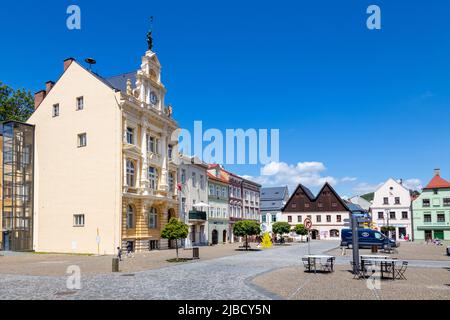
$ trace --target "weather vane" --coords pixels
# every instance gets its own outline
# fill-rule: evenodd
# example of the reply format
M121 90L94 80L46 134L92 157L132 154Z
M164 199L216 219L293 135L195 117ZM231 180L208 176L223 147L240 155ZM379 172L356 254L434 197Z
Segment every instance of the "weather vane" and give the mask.
M150 19L150 29L148 33L147 32L147 37L148 49L151 51L153 48L153 38L152 34L153 28L153 16L151 16Z

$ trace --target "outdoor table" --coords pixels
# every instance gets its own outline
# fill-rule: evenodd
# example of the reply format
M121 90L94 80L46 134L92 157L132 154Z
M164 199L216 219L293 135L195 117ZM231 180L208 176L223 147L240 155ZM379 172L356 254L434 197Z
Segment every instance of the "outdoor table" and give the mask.
M390 264L392 271L392 280L395 280L395 263L399 261L395 259L383 258L362 258L361 261L361 267L363 271L364 272L365 272L364 263L366 261L374 262L375 264L380 263L381 268L381 276L383 279L384 275L384 272L387 272L387 268Z
M308 271L311 271L311 260L313 261L314 267L314 273L316 273L317 269L316 264L316 260L327 259L328 259L332 258L331 265L331 270L334 271L334 256L326 255L306 255L303 257L308 259L309 268Z

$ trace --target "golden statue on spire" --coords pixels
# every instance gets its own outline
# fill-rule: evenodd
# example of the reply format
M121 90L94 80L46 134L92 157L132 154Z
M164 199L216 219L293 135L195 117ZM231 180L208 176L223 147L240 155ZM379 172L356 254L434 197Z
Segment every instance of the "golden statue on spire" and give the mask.
M148 50L152 51L153 47L153 38L152 34L153 30L153 16L151 16L150 19L150 29L148 33L147 34L147 38Z

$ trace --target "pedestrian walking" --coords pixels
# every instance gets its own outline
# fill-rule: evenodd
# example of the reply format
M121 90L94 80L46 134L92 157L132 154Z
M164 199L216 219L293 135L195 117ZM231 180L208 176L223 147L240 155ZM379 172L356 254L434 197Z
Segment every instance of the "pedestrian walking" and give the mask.
M120 260L118 261L122 261L122 249L119 247L117 247L117 258Z

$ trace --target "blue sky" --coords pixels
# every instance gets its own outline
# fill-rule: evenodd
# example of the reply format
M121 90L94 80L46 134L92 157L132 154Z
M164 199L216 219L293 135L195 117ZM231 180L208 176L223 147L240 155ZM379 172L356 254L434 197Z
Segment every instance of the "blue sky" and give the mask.
M167 102L173 104L175 118L183 128L191 128L194 120L202 120L205 128L280 128L280 163L263 169L263 173L275 175L260 177L261 166L226 166L231 170L269 184L305 182L315 190L326 179L331 180L342 195L350 195L370 190L389 177L420 180L423 185L431 179L434 167L440 167L444 178L450 179L449 121L450 117L450 3L441 0L423 1L367 1L363 0L269 1L101 1L73 0L69 1L10 1L3 3L0 15L0 27L2 31L2 49L0 53L0 80L14 88L25 87L34 92L40 90L46 81L57 79L62 71L62 60L71 56L80 61L89 56L99 61L95 70L104 77L136 70L146 47L145 37L148 29L148 16L155 16L154 28L155 48L163 65L163 80L168 90ZM66 28L66 9L71 4L79 5L82 12L82 30L72 32ZM366 28L366 9L371 3L381 6L382 29L374 32ZM420 181L410 181L415 186Z

